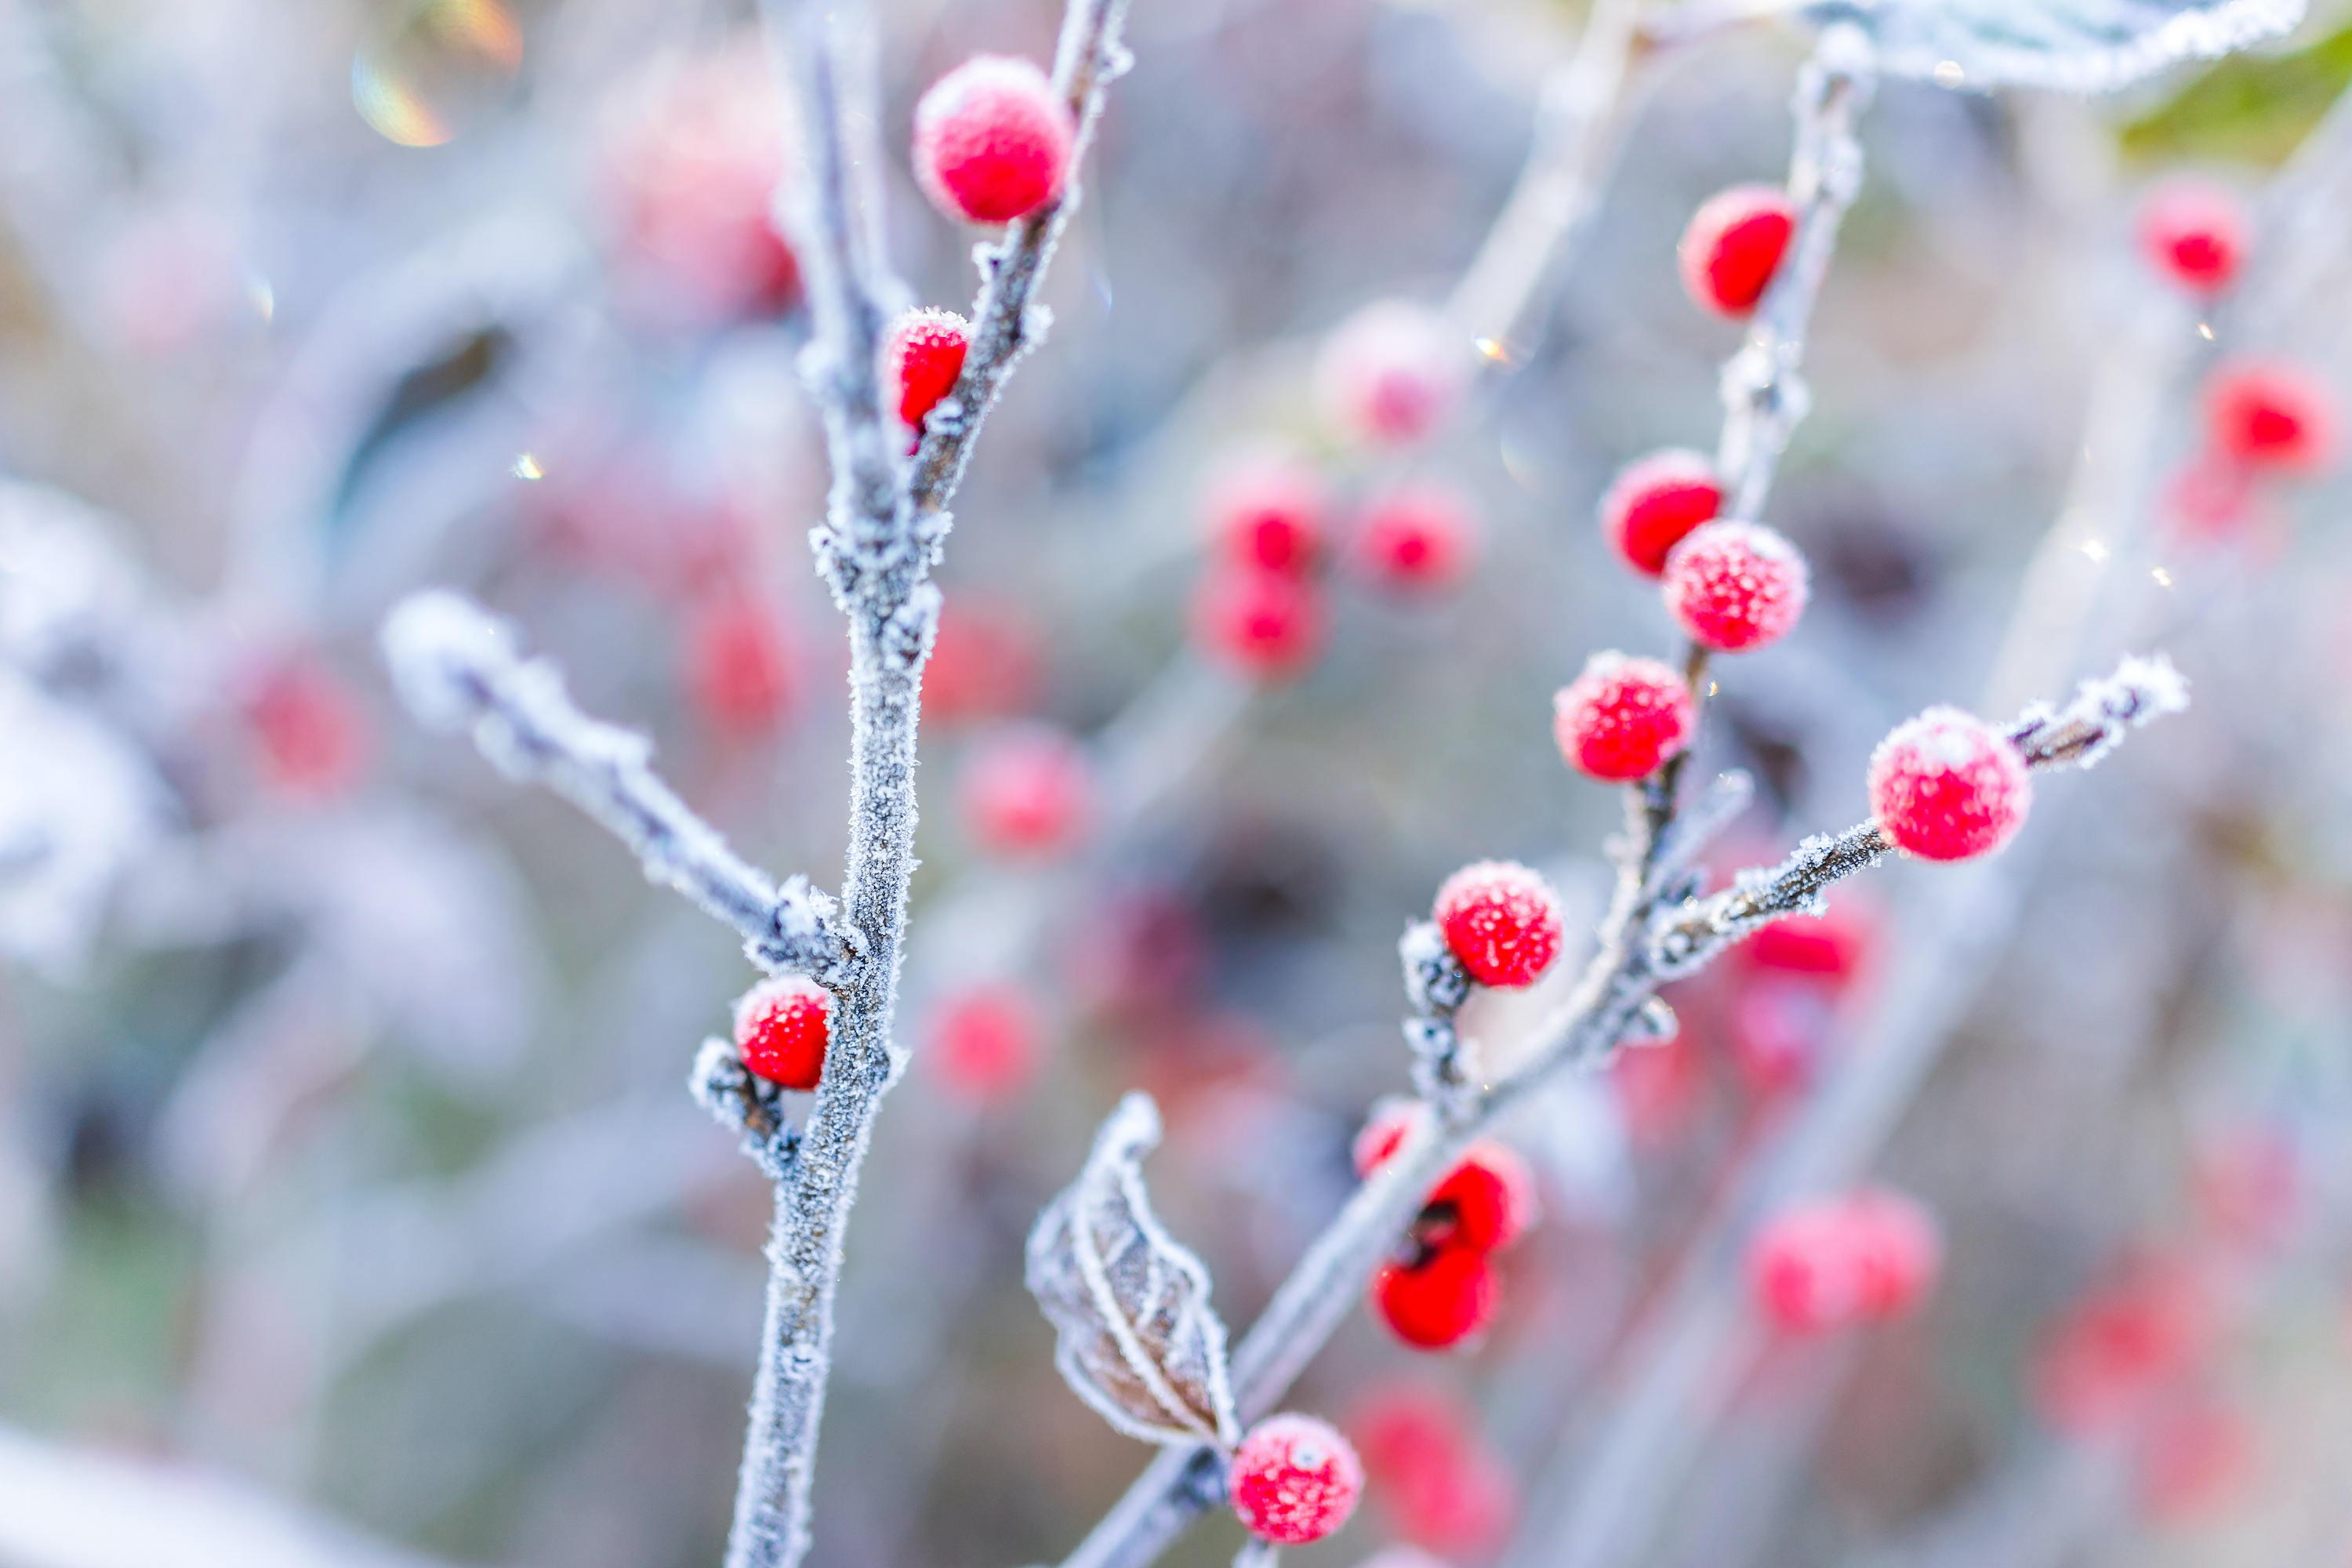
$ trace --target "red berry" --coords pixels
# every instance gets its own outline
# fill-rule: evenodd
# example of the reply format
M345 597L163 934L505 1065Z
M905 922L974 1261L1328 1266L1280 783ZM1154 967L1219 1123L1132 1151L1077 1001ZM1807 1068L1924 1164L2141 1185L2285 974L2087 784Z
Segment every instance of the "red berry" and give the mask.
M324 665L306 657L296 657L263 673L244 701L245 715L259 748L260 769L271 788L296 799L320 800L342 794L365 772L373 746L371 731L356 698Z
M1533 1221L1536 1210L1536 1181L1527 1163L1514 1150L1495 1142L1483 1142L1470 1148L1464 1159L1430 1196L1416 1231L1426 1244L1443 1249L1466 1248L1486 1253L1511 1246Z
M1384 1163L1401 1148L1409 1131L1420 1115L1419 1101L1407 1097L1391 1096L1376 1101L1365 1123L1351 1144L1351 1159L1358 1176L1368 1177Z
M1245 1529L1262 1540L1284 1545L1307 1544L1339 1530L1353 1511L1363 1489L1363 1470L1354 1449L1337 1429L1318 1419L1292 1412L1269 1417L1251 1429L1235 1449L1227 1474L1228 1495L1235 1513Z
M1749 315L1766 291L1786 252L1795 230L1798 211L1785 191L1778 187L1758 184L1732 187L1709 199L1695 213L1676 249L1683 283L1694 301L1719 314L1736 318Z
M1695 530L1669 552L1663 578L1665 605L1679 626L1699 645L1721 652L1750 651L1776 642L1796 626L1809 596L1809 575L1803 557L1777 531L1755 523L1716 521Z
M2193 1370L2211 1346L2219 1325L2206 1289L2190 1269L2160 1262L2137 1270L2081 1300L2054 1324L2036 1356L2032 1391L2044 1419L2060 1431L2079 1434L2114 1428L2145 1411L2158 1394Z
M1010 985L987 984L950 997L939 1010L930 1030L930 1054L946 1082L972 1100L994 1100L1018 1089L1027 1079L1041 1052L1043 1030L1034 1004L1022 990Z
M1779 1331L1794 1334L1816 1333L1846 1327L1864 1315L1865 1289L1861 1254L1843 1203L1833 1199L1801 1204L1769 1218L1755 1234L1747 1255L1750 1298L1766 1321Z
M1933 1288L1941 1270L1943 1251L1940 1229L1931 1213L1910 1196L1890 1189L1875 1187L1861 1191L1847 1200L1847 1218L1853 1232L1861 1276L1861 1311L1865 1318L1883 1319L1902 1315L1915 1310Z
M698 608L688 626L688 675L689 689L699 710L721 729L736 734L756 733L772 723L791 700L792 674L785 643L768 608L751 595L728 595Z
M2257 1454L2256 1431L2244 1414L2209 1393L2164 1410L2155 1420L2137 1458L2137 1487L2139 1503L2152 1522L2185 1526L2231 1503L2253 1474Z
M2242 204L2228 188L2200 180L2180 178L2159 186L2149 195L2141 207L2138 235L2149 263L2179 285L2200 294L2217 294L2232 281L2242 267L2246 249L2247 222Z
M820 1079L829 1037L830 994L809 978L787 974L765 981L745 994L736 1005L734 1039L745 1066L752 1073L789 1089L814 1089Z
M1374 1490L1396 1534L1416 1546L1466 1562L1486 1562L1507 1540L1519 1503L1510 1468L1476 1429L1473 1414L1434 1388L1408 1384L1379 1390L1356 1408L1349 1424ZM1395 1548L1366 1562L1365 1568L1444 1568L1436 1561L1409 1548Z
M1499 1304L1499 1286L1489 1254L1475 1247L1438 1248L1414 1263L1392 1261L1383 1266L1374 1279L1370 1292L1376 1310L1394 1333L1408 1344L1429 1350L1449 1348L1484 1329L1493 1319Z
M2323 468L2332 458L2335 443L2336 410L2334 395L2321 381L2297 365L2275 360L2239 360L2215 372L2205 391L2205 413L2210 441L2220 451L2250 466L2284 471L2308 472Z
M1028 59L986 55L975 57L935 82L917 104L911 153L915 176L926 195L945 216L977 224L1002 224L1025 217L1061 195L1076 138L1070 110L1044 72Z
M1334 331L1325 345L1318 364L1318 384L1322 402L1341 430L1360 440L1404 444L1427 435L1452 412L1469 382L1468 348L1430 310L1403 301L1385 300L1365 307Z
M1257 680L1278 680L1304 672L1321 647L1325 617L1320 595L1312 584L1277 574L1227 566L1212 570L1201 582L1192 605L1195 639L1208 651Z
M1742 947L1749 962L1759 967L1839 981L1852 979L1864 963L1875 935L1875 921L1867 906L1854 890L1842 889L1822 915L1795 915L1778 920L1756 931Z
M1662 575L1669 551L1693 530L1717 518L1724 495L1712 461L1698 452L1671 447L1643 458L1622 468L1601 500L1599 513L1604 538L1634 570L1654 578Z
M1224 559L1239 567L1302 577L1312 568L1322 549L1328 500L1320 476L1312 466L1287 455L1254 451L1227 460L1210 487L1205 510L1211 533Z
M2240 532L2252 518L2258 474L2252 464L2219 452L2205 449L2192 456L2166 483L2160 500L2163 520L2172 535L2200 542L2221 540Z
M1555 735L1565 760L1591 777L1612 783L1642 779L1686 748L1697 725L1697 708L1682 673L1659 660L1607 651L1591 655L1579 679L1555 695Z
M905 312L891 327L883 343L885 396L896 398L898 419L912 429L920 433L925 416L953 387L962 369L971 341L971 325L955 312L928 308Z
M942 605L931 656L926 665L921 687L924 721L941 724L1017 712L1032 704L1041 682L1042 654L1037 632L1010 607L958 595Z
M1433 914L1452 952L1474 979L1492 987L1515 988L1531 984L1557 958L1563 938L1562 918L1555 893L1537 872L1516 862L1480 861L1461 868L1440 886Z
M2032 782L2024 758L2005 737L1971 714L1939 705L1897 726L1875 749L1868 767L1867 784L1872 808L1883 831L1898 847L1927 859L1948 861L1975 858L2003 847L2023 824L2032 802Z
M961 803L972 837L985 848L999 854L1045 856L1068 849L1083 836L1093 810L1092 766L1082 745L1067 732L1040 722L1011 726L977 743L961 777Z
M1356 555L1367 575L1380 586L1406 593L1438 589L1451 585L1464 576L1475 552L1479 531L1478 516L1467 498L1449 486L1425 482L1402 486L1374 501L1364 518L1356 542Z

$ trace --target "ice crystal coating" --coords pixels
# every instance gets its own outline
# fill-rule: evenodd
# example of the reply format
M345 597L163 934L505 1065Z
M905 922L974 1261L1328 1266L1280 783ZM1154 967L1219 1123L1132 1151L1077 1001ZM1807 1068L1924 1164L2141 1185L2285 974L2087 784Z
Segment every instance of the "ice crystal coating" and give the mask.
M1211 570L1197 589L1192 612L1195 638L1208 652L1253 679L1269 681L1284 679L1304 672L1321 647L1325 619L1321 595L1314 584L1277 573L1227 566Z
M1253 450L1226 459L1207 489L1204 510L1208 531L1222 556L1237 566L1300 577L1311 570L1322 552L1328 502L1320 476L1311 465L1287 453Z
M2182 178L2165 183L2153 190L2142 203L2138 224L2138 240L2150 264L2178 285L2201 295L2216 294L2234 280L2245 258L2248 224L2242 203L2226 187L2203 180Z
M1069 732L1045 723L1025 723L1008 727L977 742L961 780L961 801L970 831L982 847L998 854L1047 856L1071 848L1085 834L1094 812L1093 768L1083 746Z
M1686 748L1697 725L1697 710L1686 682L1678 671L1658 660L1604 650L1591 657L1579 679L1555 695L1555 736L1566 762L1592 778L1619 783L1642 779Z
M1299 1414L1281 1414L1257 1424L1238 1446L1228 1467L1227 1489L1234 1512L1245 1529L1261 1540L1285 1545L1299 1545L1319 1540L1340 1528L1353 1511L1363 1489L1362 1467L1352 1447L1338 1430L1323 1421Z
M2327 466L2336 452L2336 396L2323 381L2299 365L2275 359L2243 359L2217 369L2208 384L2203 403L2210 440L2216 448L2249 467L2306 474Z
M1662 575L1669 551L1693 530L1715 519L1723 504L1723 490L1711 458L1688 448L1666 448L1635 460L1619 472L1599 504L1599 519L1603 536L1631 567L1652 578Z
M1682 541L1668 555L1663 584L1665 605L1679 626L1700 645L1719 652L1752 651L1777 641L1795 626L1809 597L1809 573L1801 554L1777 531L1756 523L1720 521L1701 526Z
M1428 481L1402 486L1373 501L1364 517L1356 541L1356 557L1365 574L1379 586L1403 593L1429 592L1450 586L1465 574L1475 554L1480 531L1477 512L1466 496L1451 487Z
M1499 1286L1489 1252L1473 1247L1440 1247L1412 1260L1392 1260L1382 1267L1372 1282L1370 1293L1374 1311L1400 1340L1421 1350L1448 1349L1479 1332L1491 1322L1499 1306Z
M1868 794L1876 822L1893 844L1926 858L1948 862L1981 856L2003 847L2024 824L2033 793L2026 760L2016 744L1974 716L1949 707L1935 707L1896 727L1874 752L1867 773Z
M2305 15L2305 0L1882 0L1866 5L1855 0L1829 0L1808 7L1822 22L1858 21L1871 34L1877 68L1882 73L1980 90L2005 85L2032 86L2084 93L2114 91L2184 59L2218 58L2291 31Z
M1458 341L1439 317L1423 308L1402 300L1383 300L1365 307L1338 327L1325 344L1317 367L1318 391L1328 413L1342 431L1357 439L1394 445L1423 437L1449 415L1468 385L1472 366L1468 343Z
M2039 702L2029 706L2006 733L2032 767L2072 765L2087 771L2120 744L2126 731L2164 715L2184 711L2189 704L2189 686L2166 655L2125 657L2112 675L2082 680L2075 694L2062 710Z
M1232 1444L1239 1434L1226 1366L1226 1331L1210 1302L1210 1279L1200 1259L1168 1236L1150 1209L1139 1162L1160 1141L1160 1118L1150 1097L1129 1093L1106 1121L1077 1179L1047 1206L1030 1236L1026 1256L1026 1284L1057 1332L1056 1364L1073 1389L1119 1430L1154 1442Z
M1491 987L1516 988L1532 984L1557 958L1564 936L1559 900L1548 883L1530 868L1513 862L1482 861L1462 868L1440 886L1433 914L1448 947L1474 980Z
M1003 224L1026 216L1061 195L1076 133L1069 110L1043 70L1025 58L982 54L935 81L917 104L911 152L915 175L925 194L944 215L975 224Z
M746 1068L762 1079L792 1090L814 1090L821 1077L829 1039L832 997L821 986L801 975L786 975L769 979L744 994L735 1005L734 1040Z
M971 342L971 325L961 316L943 309L925 308L906 312L892 324L883 342L885 394L895 400L898 419L911 429L921 431L926 416L951 391L961 374Z
M1726 317L1743 318L1754 311L1778 269L1795 231L1798 209L1786 192L1778 186L1749 184L1727 188L1703 204L1693 216L1677 247L1677 261L1685 288L1696 304Z

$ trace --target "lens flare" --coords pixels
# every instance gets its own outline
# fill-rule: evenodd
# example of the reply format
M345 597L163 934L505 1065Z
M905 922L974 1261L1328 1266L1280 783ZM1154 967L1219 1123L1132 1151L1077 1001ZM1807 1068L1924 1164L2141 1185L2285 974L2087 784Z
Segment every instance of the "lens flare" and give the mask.
M354 55L352 70L352 100L362 119L387 139L404 147L432 147L443 144L480 121L503 101L520 72L523 53L522 33L515 18L496 0L408 0L373 31Z

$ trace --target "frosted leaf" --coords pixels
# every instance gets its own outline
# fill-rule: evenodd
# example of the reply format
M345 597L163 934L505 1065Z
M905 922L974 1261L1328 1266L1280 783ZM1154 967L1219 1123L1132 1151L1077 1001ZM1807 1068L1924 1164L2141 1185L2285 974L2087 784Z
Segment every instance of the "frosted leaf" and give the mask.
M1082 1172L1041 1215L1026 1245L1026 1284L1057 1332L1056 1364L1074 1390L1120 1431L1160 1444L1234 1443L1240 1436L1226 1366L1226 1330L1209 1301L1210 1279L1201 1260L1167 1234L1150 1211L1139 1159L1159 1142L1161 1124L1150 1097L1129 1093L1104 1123Z
M1809 8L1817 21L1855 20L1873 36L1882 73L1979 89L2003 86L2041 87L2084 93L2113 91L2183 60L2218 58L2292 31L2305 15L2304 0L1838 0Z

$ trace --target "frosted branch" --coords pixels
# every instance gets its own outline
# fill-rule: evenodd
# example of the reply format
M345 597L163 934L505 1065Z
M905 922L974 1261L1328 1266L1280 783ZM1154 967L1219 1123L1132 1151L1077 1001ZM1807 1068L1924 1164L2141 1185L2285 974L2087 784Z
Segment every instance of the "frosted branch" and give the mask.
M777 1184L791 1182L796 1174L801 1136L784 1116L782 1088L749 1071L739 1050L729 1041L714 1037L705 1040L695 1059L688 1082L692 1098L720 1123L741 1135L743 1152Z
M401 602L385 620L381 642L396 687L414 716L432 729L469 731L484 755L511 779L543 784L582 809L635 852L649 879L677 890L744 936L747 954L763 968L824 974L841 957L832 900L796 876L780 887L732 852L720 835L688 807L649 768L650 743L639 734L589 718L573 706L559 669L549 660L519 657L514 629L457 595L429 590Z
M1853 127L1873 93L1874 75L1870 40L1850 23L1826 28L1801 73L1792 106L1797 129L1788 190L1798 209L1798 224L1788 251L1753 319L1745 345L1723 367L1720 390L1727 415L1717 461L1731 502L1724 515L1749 521L1759 519L1780 460L1795 426L1810 409L1810 396L1801 373L1811 318L1834 251L1840 223L1860 190L1864 163Z
M2030 706L2006 733L2034 768L2069 765L2088 770L2120 744L2127 731L2158 717L2184 710L2189 705L2188 685L2165 655L2126 658L2112 675L2082 682L2074 699L2060 710L2042 702Z

